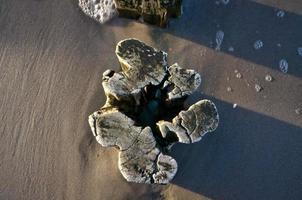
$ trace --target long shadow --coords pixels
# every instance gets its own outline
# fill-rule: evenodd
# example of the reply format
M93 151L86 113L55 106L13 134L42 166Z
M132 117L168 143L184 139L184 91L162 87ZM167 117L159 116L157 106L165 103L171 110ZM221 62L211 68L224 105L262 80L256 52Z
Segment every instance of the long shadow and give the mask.
M249 110L238 107L234 109L232 105L216 99L212 99L218 107L220 115L220 124L218 129L212 134L208 134L201 142L190 145L185 145L177 144L172 149L172 155L177 161L179 165L178 172L173 183L189 190L214 199L234 200L239 199L261 199L265 200L270 199L279 200L289 199L293 200L302 198L302 127L298 127Z
M224 40L221 47L222 52L280 71L278 62L282 59L286 59L289 64L289 68L288 73L298 77L302 77L302 56L298 55L297 48L302 46L302 16L289 12L285 12L284 18L279 18L276 14L278 10L276 8L245 0L235 0L226 5L216 5L214 0L184 0L184 14L178 19L172 20L168 29L154 29L152 33L159 36L164 33L168 33L183 38L210 48L215 48L215 42L216 32L221 29L224 33ZM264 44L263 48L255 50L253 46L256 40L262 40ZM234 47L234 52L228 50L230 46Z

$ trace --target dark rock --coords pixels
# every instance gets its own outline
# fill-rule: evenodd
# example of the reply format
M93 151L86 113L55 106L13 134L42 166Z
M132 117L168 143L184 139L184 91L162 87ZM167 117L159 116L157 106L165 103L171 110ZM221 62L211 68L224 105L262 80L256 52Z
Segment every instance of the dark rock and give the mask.
M166 26L168 21L169 17L177 17L181 15L182 9L181 5L182 1L183 0L126 0L115 0L119 16L129 18L139 19L137 18L141 17L145 22L163 27Z

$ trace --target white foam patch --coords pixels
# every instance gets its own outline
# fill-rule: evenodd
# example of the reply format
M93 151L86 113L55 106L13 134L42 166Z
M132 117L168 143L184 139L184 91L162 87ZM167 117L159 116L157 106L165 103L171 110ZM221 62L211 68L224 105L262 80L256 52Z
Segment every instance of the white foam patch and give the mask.
M279 67L280 69L283 73L287 73L288 71L288 64L287 60L283 59L279 61Z
M224 36L224 32L222 30L218 30L220 31L217 31L216 36L216 40L215 38L216 44L216 48L215 49L219 51L221 48L222 42L223 44Z
M87 15L99 22L103 24L104 23L108 21L114 17L118 14L114 0L79 0L79 5L83 12Z
M254 49L258 50L259 49L263 47L263 42L260 40L256 40L258 41L255 41L254 45Z
M282 10L280 10L276 13L277 17L282 18L285 16L285 12Z

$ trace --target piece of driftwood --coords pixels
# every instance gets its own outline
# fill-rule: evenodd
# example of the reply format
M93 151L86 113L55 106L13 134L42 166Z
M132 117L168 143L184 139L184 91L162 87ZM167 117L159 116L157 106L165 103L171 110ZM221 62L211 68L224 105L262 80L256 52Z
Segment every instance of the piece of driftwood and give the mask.
M79 0L79 5L84 13L98 21L98 22L103 23L109 20L118 14L121 17L129 18L133 19L137 19L141 18L145 22L163 27L166 26L170 17L177 17L181 15L182 11L182 0Z
M121 65L121 71L119 72L108 70L103 73L103 86L107 100L103 107L89 116L89 123L98 143L105 147L116 147L120 150L119 157L119 169L127 181L141 183L146 183L167 184L172 180L177 171L177 161L167 154L172 145L178 142L187 144L199 141L207 132L212 132L217 128L219 121L219 117L216 106L209 100L201 100L194 104L186 110L178 103L184 101L186 97L194 92L201 83L201 77L196 71L181 68L177 63L168 68L167 59L167 53L163 52L151 47L136 39L127 39L118 43L116 49L116 53Z

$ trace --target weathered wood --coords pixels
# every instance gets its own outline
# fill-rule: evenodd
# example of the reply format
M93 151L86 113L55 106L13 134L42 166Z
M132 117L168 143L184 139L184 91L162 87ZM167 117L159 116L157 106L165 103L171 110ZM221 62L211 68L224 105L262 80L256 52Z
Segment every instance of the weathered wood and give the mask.
M84 13L98 21L98 22L103 23L109 20L118 14L120 17L124 17L128 18L137 19L141 17L145 22L163 27L167 25L169 17L177 17L181 15L182 9L181 4L183 0L79 0L79 5Z
M119 156L119 168L125 179L130 182L167 184L172 180L176 173L177 169L177 163L171 156L163 154L176 142L189 143L199 141L204 134L215 130L218 125L218 114L215 105L211 102L206 100L198 102L192 106L186 111L182 111L173 119L172 123L167 121L161 121L156 124L156 121L159 117L160 109L171 109L165 106L167 101L165 97L173 104L175 99L183 99L192 93L200 85L201 79L200 75L193 70L188 70L180 68L176 63L167 69L167 54L151 47L136 39L127 39L118 43L115 51L121 65L121 72L115 72L111 70L106 70L103 74L103 85L107 100L105 105L98 111L89 116L89 122L92 131L98 142L105 147L117 146L120 151ZM167 87L173 87L171 91L167 90Z
M192 105L189 109L185 111L181 111L178 116L175 117L172 122L162 121L158 122L157 125L159 128L163 137L166 138L168 137L168 134L175 134L178 138L178 142L185 143L192 143L200 141L205 134L209 132L213 132L218 126L219 121L219 117L217 109L214 103L208 100L202 100Z
M170 76L169 77L165 84L166 87L171 87L172 89L168 93L168 101L172 101L177 99L186 97L193 93L200 85L201 83L201 78L199 74L195 71L190 69L184 69L180 67L176 62L175 64L169 67L168 70Z
M118 58L122 68L123 72L128 79L136 84L139 89L144 87L149 84L155 85L159 85L165 77L167 69L167 53L156 49L147 45L140 41L135 39L127 39L118 43L116 50L116 54Z

